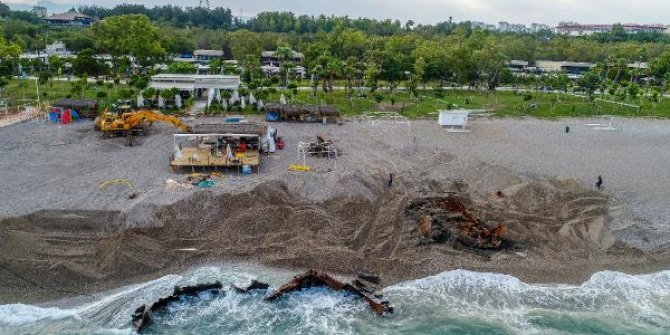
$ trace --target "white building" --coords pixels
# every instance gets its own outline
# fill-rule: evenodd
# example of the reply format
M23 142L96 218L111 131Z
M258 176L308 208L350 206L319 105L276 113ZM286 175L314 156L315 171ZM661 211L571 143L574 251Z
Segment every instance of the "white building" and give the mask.
M207 75L185 74L160 74L151 77L150 87L158 90L162 90L175 88L181 91L190 93L194 96L198 97L208 90L237 90L241 84L241 80L239 76L220 75Z
M561 22L556 28L556 33L572 36L586 36L598 33L604 33L611 32L615 24L581 24L573 22ZM625 32L629 34L642 33L664 33L669 29L661 24L622 24Z

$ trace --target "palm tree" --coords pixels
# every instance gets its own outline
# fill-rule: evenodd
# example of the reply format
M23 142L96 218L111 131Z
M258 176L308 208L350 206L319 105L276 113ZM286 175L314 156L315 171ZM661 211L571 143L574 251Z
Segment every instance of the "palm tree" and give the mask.
M282 72L283 74L283 86L286 87L288 83L288 77L289 69L285 65L292 59L294 55L294 51L290 47L286 46L281 46L276 49L275 56L281 63L282 68L284 68Z

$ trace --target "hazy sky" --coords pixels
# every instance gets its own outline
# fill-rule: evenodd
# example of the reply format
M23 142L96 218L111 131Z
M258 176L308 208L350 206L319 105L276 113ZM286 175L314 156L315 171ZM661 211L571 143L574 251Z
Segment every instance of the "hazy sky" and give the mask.
M560 21L576 21L584 23L670 23L670 1L664 0L448 0L230 0L209 0L212 7L222 6L231 8L236 15L250 16L260 11L291 11L298 14L324 14L347 15L351 17L391 18L405 21L411 19L419 23L433 23L446 20L452 15L456 21L469 20L495 23L502 21L525 23L539 22L554 25ZM132 0L51 0L58 3L89 4L108 6L123 2L143 4L150 6L169 3L182 6L196 6L199 0L168 1L162 0L136 1ZM34 3L38 0L3 0L8 3Z

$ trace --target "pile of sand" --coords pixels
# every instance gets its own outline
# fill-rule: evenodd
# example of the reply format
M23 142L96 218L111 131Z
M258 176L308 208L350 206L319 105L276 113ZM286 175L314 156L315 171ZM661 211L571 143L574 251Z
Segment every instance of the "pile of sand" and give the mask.
M376 175L350 174L338 179L304 178L302 187L282 181L267 181L246 192L217 194L208 191L198 192L184 200L141 213L152 213L141 228L128 218L129 213L85 211L48 211L0 221L0 273L0 302L40 301L100 290L179 268L211 262L239 260L292 268L317 268L342 273L351 273L363 270L381 275L387 284L458 268L509 273L529 281L580 281L601 268L632 268L639 253L617 247L606 225L610 217L607 198L598 193L582 189L576 182L562 180L538 181L494 180L486 187L476 188L463 180L442 181L429 179L422 183L400 181L392 188L386 187ZM416 221L406 215L406 208L417 198L442 195L456 191L466 198L469 211L481 218L505 223L509 229L507 238L515 242L515 248L493 252L455 248L448 244L422 244ZM331 190L319 196L301 194L291 189L314 189L312 182ZM493 175L500 176L500 171L490 170Z

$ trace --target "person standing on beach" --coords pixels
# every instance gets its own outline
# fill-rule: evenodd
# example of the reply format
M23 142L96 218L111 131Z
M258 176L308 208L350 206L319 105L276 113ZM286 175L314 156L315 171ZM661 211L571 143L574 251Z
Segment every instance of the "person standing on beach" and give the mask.
M389 179L388 177L387 184L390 189L391 188L393 184L393 174L391 174L393 173L389 174Z
M596 183L596 186L598 190L602 190L603 186L603 181L601 175L600 176L599 174L598 179Z

